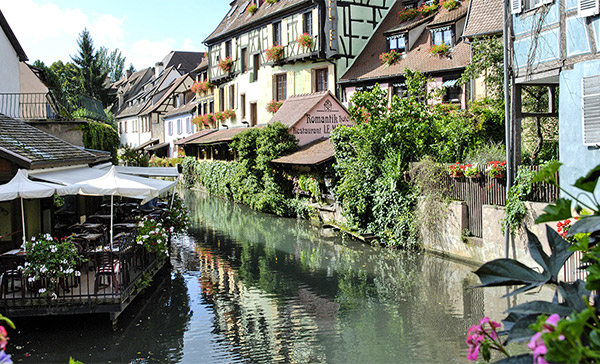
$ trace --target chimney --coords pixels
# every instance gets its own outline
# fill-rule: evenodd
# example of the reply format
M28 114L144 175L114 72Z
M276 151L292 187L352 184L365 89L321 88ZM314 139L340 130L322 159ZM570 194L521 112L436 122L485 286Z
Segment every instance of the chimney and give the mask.
M157 79L162 72L163 72L164 68L164 64L161 62L157 62L155 65L155 76Z
M129 70L126 70L126 79L129 79L131 77L132 73L131 69L127 69Z

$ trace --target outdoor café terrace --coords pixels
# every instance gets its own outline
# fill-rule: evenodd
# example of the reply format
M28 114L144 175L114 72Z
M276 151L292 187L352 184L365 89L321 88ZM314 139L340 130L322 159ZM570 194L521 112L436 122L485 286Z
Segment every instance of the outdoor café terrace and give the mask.
M89 313L109 313L113 322L134 298L148 285L152 278L167 262L168 246L173 229L169 222L173 212L181 206L174 194L168 195L177 181L145 178L138 175L173 177L178 175L176 169L132 169L103 166L99 168L86 167L35 171L20 170L11 182L0 186L0 201L17 200L21 208L23 245L0 254L0 311L10 317ZM27 233L29 220L23 200L37 199L60 199L63 207L52 209L51 230L36 236Z

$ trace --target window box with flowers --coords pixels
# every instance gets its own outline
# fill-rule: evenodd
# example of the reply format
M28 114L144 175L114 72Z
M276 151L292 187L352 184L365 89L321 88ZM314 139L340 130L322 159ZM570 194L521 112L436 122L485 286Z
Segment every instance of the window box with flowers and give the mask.
M280 0L266 0L266 2L270 4L274 4L278 2Z
M218 61L218 66L221 70L221 71L226 73L231 71L233 66L233 60L230 55L227 57L222 59Z
M305 50L309 50L312 48L314 41L313 43L313 38L307 33L302 33L297 39L297 43L298 43L300 47L304 48Z
M390 66L397 62L400 58L400 53L396 52L397 51L393 49L388 52L381 53L379 57L381 64L383 64L389 67Z
M424 4L420 7L418 9L419 13L420 13L422 18L425 18L429 16L434 14L439 8L439 3L435 1L428 5Z
M196 82L191 86L190 91L195 93L206 92L214 88L214 85L212 84L208 81L203 81L205 82Z
M463 173L465 177L472 179L478 179L482 176L477 165L467 164L466 163Z
M251 15L252 15L256 12L258 8L256 4L253 3L249 5L246 11Z
M446 43L443 43L439 45L432 45L430 49L429 48L429 53L433 55L443 55L449 52L450 48Z
M454 164L449 166L448 170L450 177L455 178L460 178L464 176L464 174L465 166L461 165L458 162Z
M214 119L217 121L225 121L224 112L223 112L218 111L214 113Z
M419 10L415 8L411 8L413 9L405 9L399 12L398 13L400 23L414 19L418 14L419 16Z
M33 291L43 297L48 297L53 299L57 298L57 292L59 283L64 284L63 280L69 276L79 277L82 273L76 269L78 265L84 261L83 257L79 255L77 247L72 242L70 237L66 237L62 239L54 238L49 234L44 234L33 238L25 244L26 256L26 261L23 268L23 273L27 280L28 286L33 287Z
M233 109L229 109L224 111L222 116L223 118L223 120L229 119L231 120L236 118L236 114L234 110Z
M271 61L275 61L280 60L283 56L284 50L284 46L280 45L273 45L272 47L267 49L265 53L267 60Z
M460 6L460 2L457 0L444 0L441 2L441 6L447 10L450 11L455 9L459 7Z
M274 114L275 113L278 111L282 104L282 102L275 100L271 100L267 105L266 110L269 112Z
M487 171L489 176L493 178L504 178L506 174L506 161L493 161L489 162Z

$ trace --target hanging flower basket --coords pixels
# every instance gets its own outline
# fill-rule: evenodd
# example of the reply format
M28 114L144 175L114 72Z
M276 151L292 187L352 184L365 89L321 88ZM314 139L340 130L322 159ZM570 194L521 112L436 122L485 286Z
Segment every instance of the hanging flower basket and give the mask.
M231 57L232 56L229 56L225 58L220 60L218 64L218 65L221 70L222 71L226 73L231 71L233 65L233 61Z
M265 51L267 60L274 61L280 60L283 56L284 48L282 45L275 45Z

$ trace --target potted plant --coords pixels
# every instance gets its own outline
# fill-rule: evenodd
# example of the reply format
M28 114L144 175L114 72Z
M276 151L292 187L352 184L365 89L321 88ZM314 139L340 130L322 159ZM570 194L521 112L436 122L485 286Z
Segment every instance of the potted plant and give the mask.
M457 162L454 164L449 166L448 170L450 177L455 178L459 178L463 177L465 168L465 166L461 165Z
M282 102L275 100L271 100L267 105L266 110L269 112L274 114L275 113L278 111L282 104Z
M385 64L386 66L390 66L395 63L400 59L400 55L396 50L392 50L389 52L385 52L380 54L379 58L381 62L381 64Z
M226 73L231 71L233 65L233 61L231 57L231 56L226 57L226 58L219 60L218 65L221 70Z
M501 178L505 177L506 173L506 161L501 162L499 161L491 161L490 163L489 161L487 172L488 170L488 175L493 178Z
M251 16L252 15L256 12L258 8L256 4L253 3L249 5L247 9L247 14L248 12Z
M266 56L267 60L274 61L280 60L283 56L284 47L281 45L276 44L266 50Z
M55 299L58 285L60 281L70 275L78 277L82 274L76 269L77 265L84 261L83 257L79 255L77 248L72 242L70 237L66 237L62 239L54 238L49 234L44 234L33 238L25 244L26 252L26 261L23 268L23 273L29 283L36 291L40 296Z
M477 179L481 177L481 174L477 165L467 164L464 166L464 170L463 173L465 177L472 179Z
M429 49L429 53L433 55L441 55L445 54L449 51L450 47L445 43L443 43L439 45L434 45Z
M309 49L312 48L313 44L313 38L307 33L302 33L297 39L297 43L302 47L305 49Z
M136 237L136 240L139 245L143 245L146 250L151 253L155 253L160 258L166 258L168 250L168 238L172 231L172 230L167 231L167 230L163 224L151 218L145 217L139 223L138 233Z

